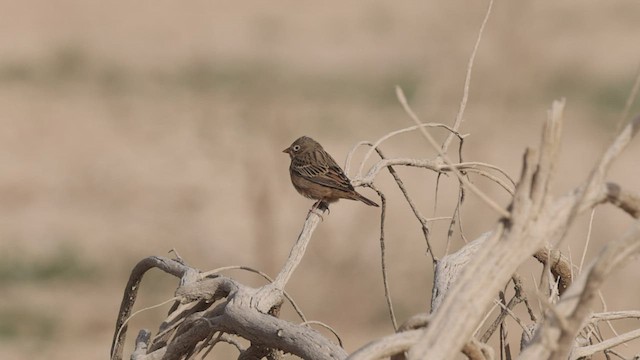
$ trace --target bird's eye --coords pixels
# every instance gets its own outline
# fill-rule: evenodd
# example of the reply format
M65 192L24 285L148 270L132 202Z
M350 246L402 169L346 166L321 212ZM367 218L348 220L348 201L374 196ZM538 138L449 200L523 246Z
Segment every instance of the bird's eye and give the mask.
M297 151L296 152L300 150L300 145L295 145L292 147L293 151Z

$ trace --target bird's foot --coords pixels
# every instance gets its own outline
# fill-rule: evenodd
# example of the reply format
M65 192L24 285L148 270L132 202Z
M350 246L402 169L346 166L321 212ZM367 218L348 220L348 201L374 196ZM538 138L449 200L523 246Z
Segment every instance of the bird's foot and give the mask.
M323 220L324 220L322 215L323 215L325 211L328 213L330 213L329 207L328 203L322 200L317 200L319 201L315 202L311 209L310 208L309 213L313 213L317 215Z

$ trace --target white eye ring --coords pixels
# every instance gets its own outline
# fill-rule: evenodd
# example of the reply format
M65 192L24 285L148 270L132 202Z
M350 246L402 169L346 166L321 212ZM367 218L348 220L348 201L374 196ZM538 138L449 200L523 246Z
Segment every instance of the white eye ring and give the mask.
M292 147L293 151L299 151L300 149L300 145L295 145Z

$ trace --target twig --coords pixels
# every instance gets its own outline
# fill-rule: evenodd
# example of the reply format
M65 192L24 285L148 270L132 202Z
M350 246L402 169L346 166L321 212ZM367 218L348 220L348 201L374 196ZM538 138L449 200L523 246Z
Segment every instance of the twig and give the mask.
M462 228L462 221L461 214L460 210L462 205L462 200L464 196L464 188L460 185L456 204L449 226L447 233L447 239L445 249L445 255L449 254L450 247L453 234L453 228L457 222L458 223L461 236L467 244L467 241L464 235Z
M624 211L632 217L636 219L640 219L640 195L635 194L625 190L615 183L609 182L602 187L604 188L602 192L604 196L603 200L608 202ZM638 120L640 120L639 116Z
M602 321L606 321L626 319L633 318L640 319L640 310L629 310L625 311L616 311L597 313L592 314L588 322L595 323Z
M591 236L592 229L593 225L593 221L595 213L595 209L596 208L592 209L588 226L588 230L586 238L585 244L580 262L578 270L579 274L582 270L583 266L586 255L588 248Z
M452 167L451 169L461 182L482 200L492 209L504 218L509 218L510 214L474 185L468 181L456 167ZM396 86L396 93L400 102L409 116L413 119L416 124L420 125L422 123L411 109L401 88ZM446 154L443 153L433 137L424 128L420 128L421 131L428 140L432 147L438 151L438 155L445 163L449 165L453 164Z
M504 311L516 321L527 335L531 338L534 334L531 334L529 329L524 324L521 319L514 314L511 309L510 309L505 305L497 300L494 300L494 304L495 303L501 307Z
M598 296L600 300L603 307L603 312L609 311L601 289L598 289ZM615 336L619 336L620 335L616 329L614 327L611 321L607 320L606 319L606 323Z
M120 337L121 333L131 319L137 315L148 310L150 310L163 306L167 304L175 301L179 299L179 297L173 297L163 302L147 307L140 309L133 313L128 317L126 319L122 324L116 333L116 338Z
M370 185L368 186L377 192L381 200L380 230L380 237L379 239L381 255L381 266L383 282L384 291L390 318L395 332L398 328L392 301L389 287L386 263L385 248L386 250L385 241L385 234L384 229L386 213L386 198L383 193L374 186Z
M638 92L640 89L640 66L638 66L634 83L630 91L626 100L624 109L621 115L617 126L617 130L621 130L620 129L626 120L629 115L632 106L634 102L637 97Z
M463 94L460 105L453 127L456 131L460 127L467 104L470 84L472 71L476 55L477 54L484 30L490 16L493 4L493 0L490 0L486 13L480 28L470 57L467 66ZM452 140L452 135L450 134L445 140L442 146L442 153L446 153L449 145Z
M317 325L322 327L326 329L331 332L335 336L339 343L340 347L344 347L343 344L342 340L338 333L331 327L323 322L319 321L311 320L313 321L306 321L300 325L306 325L308 326L313 325Z
M512 278L514 285L515 294L509 301L506 305L506 307L501 303L494 301L494 307L499 306L503 308L500 314L494 321L491 325L479 339L480 342L486 343L490 338L497 328L499 324L502 324L507 314L507 310L511 310L521 302L526 301L526 297L522 291L522 284L519 275L515 274ZM531 338L531 334L527 328L526 332ZM529 310L530 317L534 314ZM533 320L535 322L535 315Z
M399 134L417 130L424 127L438 127L443 128L449 130L452 136L455 135L461 140L466 136L459 133L448 126L444 124L436 123L424 123L394 131L387 134L383 136L371 145L371 147L366 153L362 161L358 170L357 177L361 177L362 172L365 164L372 154L374 150L378 148L383 142L390 138ZM349 165L352 153L355 148L349 153L347 159L347 163L345 166L345 173L348 174Z
M391 165L387 165L386 167L390 174L391 174L406 200L410 207L416 218L420 223L424 238L427 245L427 251L430 255L432 259L432 262L435 266L436 258L429 240L429 233L428 222L417 207L413 200L409 195L404 183L399 176L395 170ZM387 161L385 156L381 149L377 148L376 147L376 151L382 160L378 163Z
M596 353L597 352L605 350L627 342L640 337L640 329L636 329L607 340L601 342L593 345L575 348L572 352L570 356L570 360L576 360Z

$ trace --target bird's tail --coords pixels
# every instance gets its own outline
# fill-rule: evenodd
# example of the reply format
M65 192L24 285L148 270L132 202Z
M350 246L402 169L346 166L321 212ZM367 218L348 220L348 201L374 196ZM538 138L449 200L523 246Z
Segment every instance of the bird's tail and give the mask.
M364 203L370 206L380 207L379 206L376 202L375 202L354 191L353 194L353 199L356 200L362 201Z

